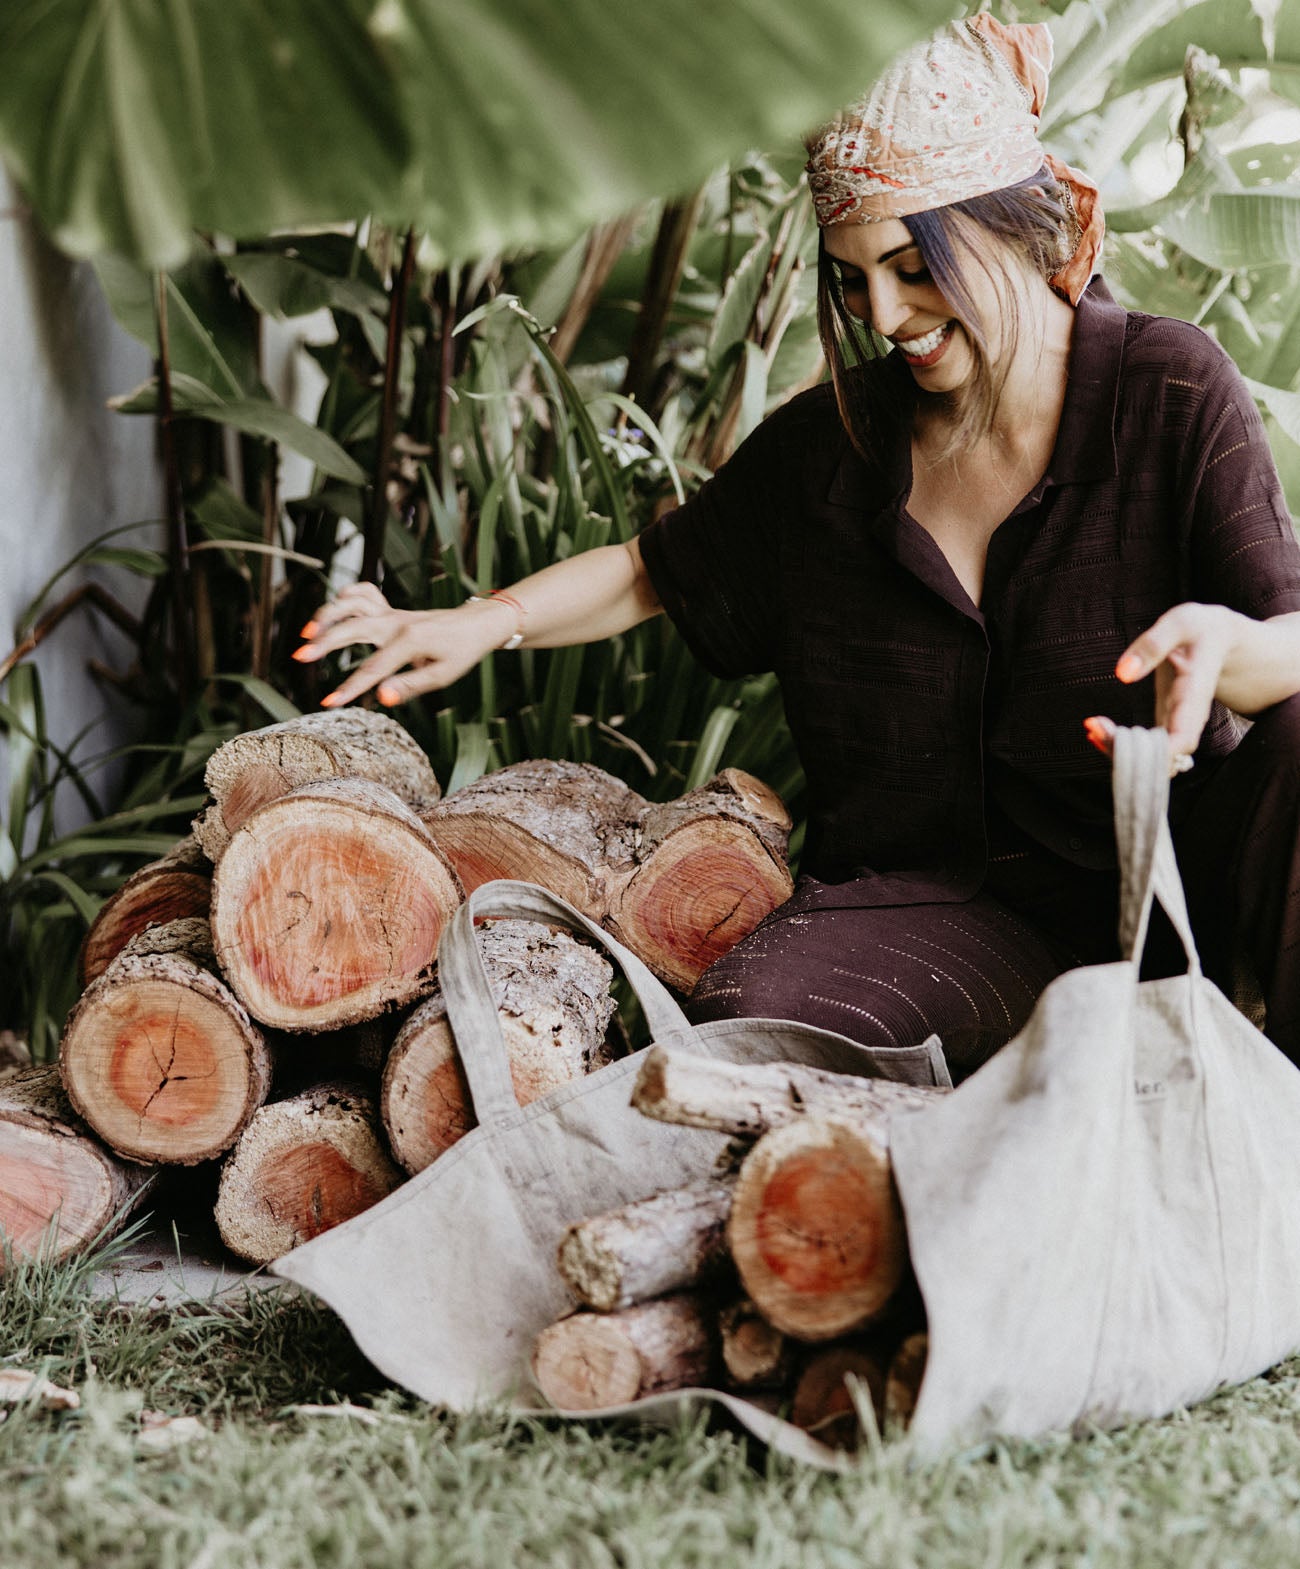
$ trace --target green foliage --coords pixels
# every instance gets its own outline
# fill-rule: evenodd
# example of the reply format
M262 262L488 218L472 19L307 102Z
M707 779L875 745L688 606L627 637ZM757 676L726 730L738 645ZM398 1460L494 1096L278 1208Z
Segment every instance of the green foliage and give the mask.
M555 241L656 192L689 186L748 145L779 144L831 112L898 49L946 17L945 0L800 0L735 0L723 7L673 0L611 10L605 0L568 0L561 10L514 1L342 0L305 10L296 0L225 0L221 5L159 5L151 0L10 0L0 13L0 148L60 245L77 255L123 254L152 266L175 267L190 253L193 230L250 238L278 228L345 221L365 212L427 232L445 259Z

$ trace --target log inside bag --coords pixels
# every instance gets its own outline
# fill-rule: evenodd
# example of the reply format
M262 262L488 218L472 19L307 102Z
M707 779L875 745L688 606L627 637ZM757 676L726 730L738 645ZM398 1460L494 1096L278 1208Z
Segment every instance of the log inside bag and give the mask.
M433 806L441 793L427 756L409 733L388 714L350 707L336 711L313 713L233 737L212 753L204 777L214 801L194 823L195 838L211 861L219 860L231 837L255 811L302 785L337 777L364 778L386 786L417 814Z
M807 1118L767 1132L754 1146L740 1167L728 1223L728 1243L744 1288L767 1321L791 1336L808 1341L832 1340L879 1318L905 1277L908 1261L904 1226L887 1150L870 1129L827 1118Z
M771 1130L812 1115L847 1116L881 1142L886 1143L888 1120L895 1113L921 1109L933 1102L935 1096L951 1093L946 1086L918 1086L821 1070L792 1063L739 1064L655 1045L647 1051L632 1091L632 1104L643 1114L657 1120L726 1133L739 1138L757 1138Z
M94 1138L74 1112L61 1085L55 1065L26 1068L0 1081L0 1229L15 1258L33 1258L45 1248L43 1256L53 1261L65 1258L105 1235L110 1220L119 1225L131 1208L140 1202L153 1180L153 1174L141 1165L121 1160Z
M330 1082L261 1107L223 1164L214 1216L226 1247L253 1264L268 1264L300 1244L373 1206L404 1180L382 1144L374 1101L356 1085Z
M696 1284L726 1258L725 1230L732 1197L730 1181L708 1181L688 1187L673 1189L574 1224L566 1232L557 1250L557 1265L562 1278L579 1301L600 1312L608 1312Z
M487 920L476 928L479 950L498 1011L516 1098L523 1105L603 1064L606 1035L616 1005L609 991L614 969L598 950L567 932L533 920ZM413 1175L426 1166L474 1125L475 1118L440 990L417 1008L399 1032L385 1066L381 1096L383 1120L395 1158Z
M287 1032L326 1031L357 1023L415 1001L430 992L437 943L446 920L462 900L459 885L418 818L391 790L367 780L348 778L303 786L265 805L248 818L231 839L213 875L212 929L216 952L228 981L255 1019Z
M59 1072L74 1110L119 1154L139 1162L190 1165L215 1157L232 1144L268 1093L272 1064L264 1036L215 970L207 922L192 919L150 928L136 936L83 995L68 1019L60 1046Z
M562 1410L585 1411L625 1404L658 1392L704 1384L711 1378L716 1362L716 1332L711 1315L694 1295L681 1293L638 1304L612 1314L578 1312L545 1328L536 1339L531 1365L538 1388L551 1403Z
M78 957L79 978L82 989L98 978L132 938L152 925L163 925L178 919L207 919L211 894L211 864L192 835L179 842L167 855L142 867L130 877L104 902L87 932Z

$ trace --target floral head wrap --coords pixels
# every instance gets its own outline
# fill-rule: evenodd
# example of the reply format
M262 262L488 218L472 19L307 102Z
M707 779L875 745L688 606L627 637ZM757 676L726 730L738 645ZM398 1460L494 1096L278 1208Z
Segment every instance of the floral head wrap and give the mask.
M1066 192L1080 232L1075 253L1049 281L1075 305L1087 286L1101 249L1105 226L1094 182L1042 150L1037 133L1054 50L1048 28L1042 23L1004 25L985 12L965 21L954 22L900 56L865 96L809 139L807 173L819 224L864 223L899 218L1005 188L1034 175L1046 163Z

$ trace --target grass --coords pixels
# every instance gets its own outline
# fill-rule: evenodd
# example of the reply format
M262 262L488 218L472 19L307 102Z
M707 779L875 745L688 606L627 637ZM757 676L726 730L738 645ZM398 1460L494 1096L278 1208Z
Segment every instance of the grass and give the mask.
M919 1466L896 1446L867 1457L859 1474L835 1478L768 1457L737 1434L701 1419L669 1431L544 1423L492 1411L452 1419L392 1389L361 1358L330 1311L288 1288L163 1311L96 1301L88 1291L94 1258L59 1266L20 1264L0 1280L0 1346L5 1364L35 1367L82 1392L81 1409L63 1414L18 1407L0 1427L0 1563L11 1569L74 1563L102 1569L294 1569L330 1565L447 1569L681 1569L741 1565L748 1569L999 1569L1003 1566L1063 1565L1265 1569L1300 1562L1300 1360L1175 1418L1084 1438L987 1445ZM135 1444L142 1407L199 1415L213 1436L163 1455L142 1455ZM363 1414L304 1414L295 1406L347 1403Z

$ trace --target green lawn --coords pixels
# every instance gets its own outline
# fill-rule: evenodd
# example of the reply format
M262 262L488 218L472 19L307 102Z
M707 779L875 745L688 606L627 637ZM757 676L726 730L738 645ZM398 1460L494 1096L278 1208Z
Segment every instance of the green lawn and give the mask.
M91 1261L64 1267L17 1267L0 1280L0 1365L25 1365L81 1391L81 1409L60 1414L18 1407L0 1427L0 1567L14 1569L70 1563L125 1569L323 1566L570 1566L595 1569L695 1566L993 1569L1003 1565L1280 1566L1300 1566L1300 1360L1191 1412L1115 1434L979 1447L921 1467L895 1447L866 1457L860 1473L835 1478L774 1460L732 1432L700 1423L669 1432L516 1421L499 1412L451 1420L394 1391L362 1360L329 1310L287 1288L247 1294L231 1305L162 1312L97 1303L87 1292ZM200 1416L213 1435L160 1456L136 1448L144 1407ZM296 1413L293 1406L345 1402L362 1414Z

